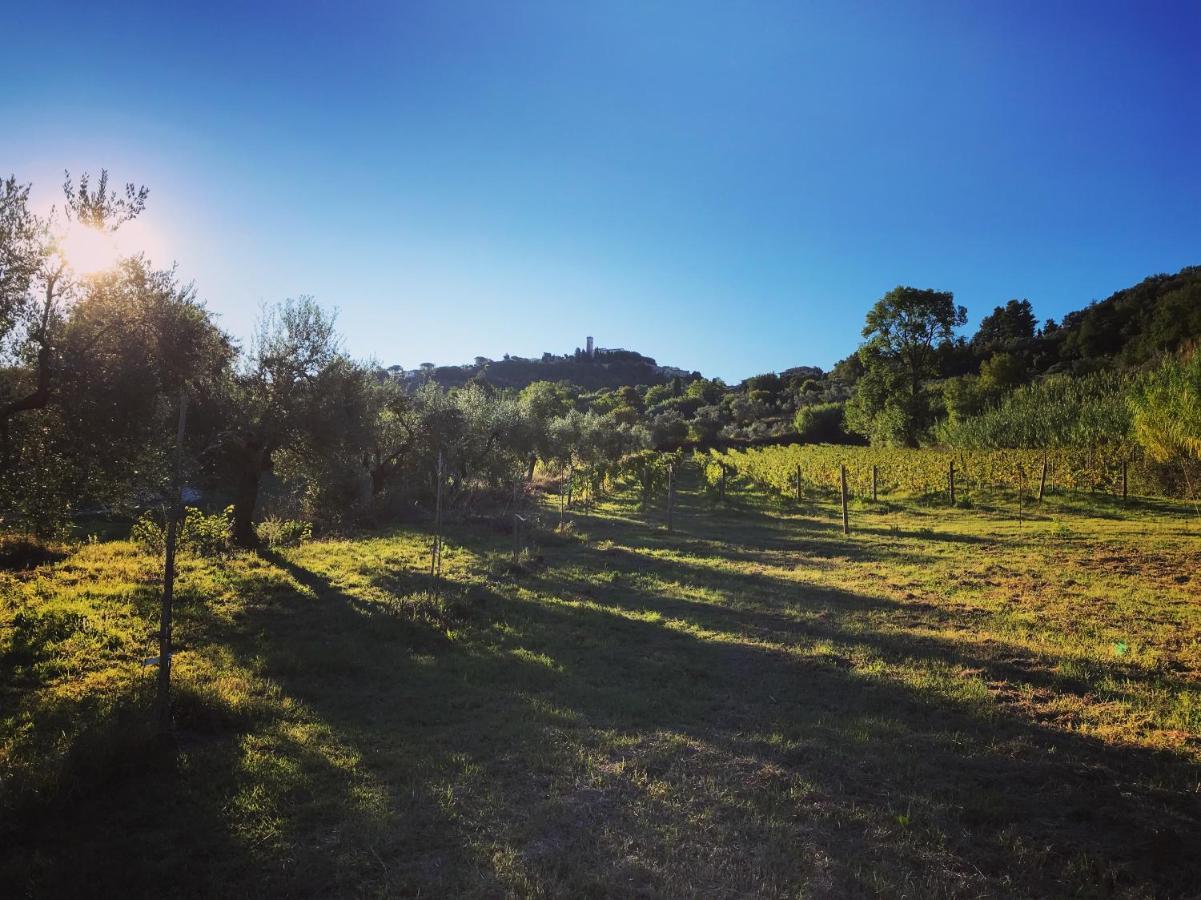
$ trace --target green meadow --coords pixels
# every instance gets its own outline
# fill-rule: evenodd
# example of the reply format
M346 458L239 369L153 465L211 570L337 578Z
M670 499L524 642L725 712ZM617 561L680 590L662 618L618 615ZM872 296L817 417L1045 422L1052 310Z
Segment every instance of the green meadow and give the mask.
M706 499L694 474L684 477L670 534L660 509L639 510L632 488L571 516L561 531L550 501L519 565L510 561L511 535L487 521L449 526L440 587L430 590L428 532L407 526L224 559L184 558L177 591L174 742L157 741L151 731L160 562L122 540L78 544L36 567L0 574L0 880L6 896L401 896L1184 897L1201 887L1201 525L1186 504L1067 495L1050 497L1019 524L1007 499L970 508L855 502L848 538L832 505L787 502L735 481L724 504Z

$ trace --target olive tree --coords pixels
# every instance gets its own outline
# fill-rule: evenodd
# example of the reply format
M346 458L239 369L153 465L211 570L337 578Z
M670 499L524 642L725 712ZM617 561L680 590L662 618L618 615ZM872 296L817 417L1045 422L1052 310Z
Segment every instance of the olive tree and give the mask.
M8 470L14 463L11 451L11 422L21 414L45 409L50 402L65 313L94 277L76 272L59 233L57 215L44 219L33 214L28 207L28 185L19 185L11 176L0 189L0 338L17 359L0 397L0 470ZM109 235L144 210L148 189L129 183L121 194L109 188L107 171L102 170L94 186L85 172L76 185L68 174L65 179L62 214L67 224Z
M310 297L286 300L265 310L252 343L225 386L226 426L222 451L233 485L233 512L232 537L235 544L249 548L257 545L254 524L263 475L272 469L277 454L305 440L328 424L329 405L321 403L323 394L343 375L345 362L334 327L334 319Z

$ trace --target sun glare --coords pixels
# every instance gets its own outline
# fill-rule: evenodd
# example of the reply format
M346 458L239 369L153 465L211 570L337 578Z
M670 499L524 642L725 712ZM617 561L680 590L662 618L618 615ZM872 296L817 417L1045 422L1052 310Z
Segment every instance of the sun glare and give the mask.
M61 241L61 252L66 261L75 272L81 275L90 275L113 268L121 257L115 234L77 223L72 223Z

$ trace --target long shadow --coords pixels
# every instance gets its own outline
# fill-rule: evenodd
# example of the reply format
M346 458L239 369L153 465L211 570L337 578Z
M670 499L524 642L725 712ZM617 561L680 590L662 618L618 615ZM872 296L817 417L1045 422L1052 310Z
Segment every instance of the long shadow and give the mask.
M245 708L232 707L223 694L177 670L175 693L176 741L168 746L150 740L145 723L153 718L147 700L104 723L103 733L83 733L69 757L87 756L93 744L105 758L83 761L72 791L25 805L14 820L0 823L0 882L21 897L177 896L330 896L356 892L365 884L387 885L386 869L375 860L370 846L380 832L378 807L389 788L347 768L341 755L350 750L292 696L282 705L273 697L243 697ZM263 553L262 560L295 579L301 590L281 586L277 579L249 576L240 587L251 611L232 622L206 607L188 605L189 585L181 584L177 625L178 647L189 645L202 632L204 646L232 651L242 673L281 684L312 677L330 689L349 690L355 684L370 690L372 672L359 661L384 652L403 662L416 653L445 652L446 634L423 623L406 620L333 586L328 580L276 553ZM312 843L330 829L347 834L371 860L362 870L347 871L335 845ZM438 820L424 812L413 817L414 828ZM421 810L438 810L432 801Z
M857 627L851 631L845 618L885 613L891 623L941 625L953 618L957 626L970 627L973 613L960 609L952 613L923 601L902 601L779 578L758 570L752 574L695 565L683 559L646 556L624 548L611 547L573 559L569 575L554 569L541 580L551 595L592 601L600 594L595 588L602 574L616 570L638 574L621 582L617 597L610 590L604 604L629 612L654 612L666 617L690 621L705 629L738 634L779 643L833 641L865 647L886 661L897 662L913 659L933 659L981 673L990 683L1024 684L1087 700L1095 688L1085 680L1051 671L1058 659L1033 654L1015 645L993 640L990 655L969 652L965 645L932 635ZM725 595L726 605L652 592L640 586L645 575L668 582L717 588ZM1192 681L1163 672L1148 672L1129 665L1119 670L1123 681L1177 692L1198 690ZM1113 696L1132 700L1132 693L1117 691ZM979 611L975 618L983 623L989 614Z
M937 654L965 666L983 662L939 643L867 634L838 621L845 614L890 608L889 601L831 590L805 597L806 606L833 611L832 621L799 623L782 615L650 594L624 583L605 586L594 577L603 570L682 570L680 564L579 547L534 585L538 593L567 602L532 602L507 584L487 587L480 633L499 621L506 629L445 648L426 672L406 659L404 628L380 638L377 619L327 580L282 561L316 596L310 626L356 648L353 683L369 682L365 697L348 704L345 687L288 661L297 653L296 637L278 628L281 610L256 613L261 641L252 648L289 694L301 700L362 754L370 768L403 771L419 802L392 794L394 829L376 846L400 887L430 891L494 890L506 884L489 860L499 846L519 855L525 876L547 892L579 893L591 878L623 873L651 893L674 894L672 878L693 866L691 882L730 892L754 890L757 866L724 869L692 856L644 820L665 815L679 828L685 811L655 801L636 778L614 773L581 794L574 772L581 747L699 792L717 835L716 857L726 861L799 846L822 854L835 894L864 892L863 857L905 871L917 865L904 827L886 833L899 816L918 822L942 848L944 871L925 872L918 883L947 892L957 876L966 879L953 894L1064 893L1085 859L1097 869L1101 893L1142 886L1173 896L1189 889L1199 864L1187 851L1201 836L1201 810L1186 790L1197 769L1170 754L1113 746L1037 724L1012 713L957 704L887 680L863 676L846 657L802 658L757 644L765 639L828 639L848 646L871 641L879 651L900 657ZM797 818L746 817L747 808L774 810L787 786L804 782L816 807L798 806ZM445 779L461 780L466 810L444 816L436 787ZM614 834L635 835L653 862L632 871ZM670 617L730 635L728 641L699 637L663 624ZM1019 866L1022 847L1044 847L1037 866ZM722 575L719 590L736 592L750 577ZM398 645L385 666L363 647ZM633 749L616 752L601 735L627 735ZM458 758L475 777L456 774L448 760ZM415 815L426 833L415 836L406 823ZM710 777L728 778L720 791L708 786ZM626 615L654 610L662 619ZM412 748L430 755L414 761Z
M277 688L291 710L279 731L299 737L256 747L253 727L195 740L191 769L130 784L131 791L168 790L175 799L161 807L140 803L135 814L88 812L113 834L88 846L121 856L133 885L157 884L168 895L224 894L281 896L410 895L760 895L1061 896L1087 889L1097 895L1186 896L1201 875L1201 813L1195 793L1199 768L1173 754L1113 745L1039 724L1007 707L957 701L865 671L845 648L865 647L885 659L936 659L1005 679L1008 665L931 637L879 632L865 624L923 611L915 604L649 553L694 541L698 553L764 559L759 539L771 539L770 552L796 548L798 537L827 546L805 521L770 521L722 548L722 522L669 539L598 519L583 526L617 541L617 547L568 542L554 549L549 570L504 579L476 576L457 635L403 615L404 601L424 580L400 570L374 582L397 596L395 605L362 598L280 553L263 559L300 586L255 593L238 621L211 620L209 639ZM271 841L231 830L234 809L259 776L243 771L251 751L278 754L280 769L305 774L261 802L264 819L283 821ZM166 872L154 863L173 840L194 851L186 872ZM1066 693L1081 687L1050 673L1021 671L1021 680ZM65 845L37 840L47 866L65 866L74 831ZM494 534L464 533L465 545L482 554L505 546ZM87 894L89 884L63 873L59 893ZM824 656L790 651L818 640L836 646ZM323 728L338 752L302 736ZM721 604L687 595L692 587L722 596ZM664 594L655 583L684 585Z
M681 514L671 534L656 523L634 520L623 522L592 514L578 514L573 522L593 541L615 540L633 548L705 553L733 561L760 561L767 554L803 554L812 557L860 561L904 558L906 562L920 562L932 557L913 548L888 548L875 541L866 542L842 535L839 525L801 518L792 519L765 517L759 522L735 519L739 544L731 544L731 519L706 509L693 515Z
M181 732L178 746L154 743L145 727L152 714L147 703L113 713L100 732L78 735L69 757L88 756L77 768L72 788L14 811L0 830L0 895L19 897L216 896L229 884L251 885L262 875L263 854L231 831L226 800L235 794L242 755L236 734L226 729ZM212 787L229 778L226 792L218 793Z
M888 545L858 545L859 553L849 552L845 536L812 538L812 532L829 533L829 526L804 519L788 519L792 535L759 549L736 549L723 511L708 508L673 534L647 532L631 519L614 528L586 518L590 535L624 539L623 545L603 548L600 561L591 566L583 556L575 563L586 570L578 588L588 597L602 574L614 570L655 576L668 581L720 589L739 612L710 603L646 594L633 582L623 582L622 605L630 609L656 610L671 617L698 619L707 629L730 630L732 614L748 622L758 636L775 632L779 640L853 640L890 661L927 657L980 672L991 684L1025 685L1087 700L1095 689L1085 680L1051 671L1059 660L1033 654L1017 646L993 641L989 656L967 652L961 644L930 636L857 629L853 637L843 627L833 628L807 617L798 622L796 612L817 609L843 613L887 612L889 620L942 625L953 618L958 626L971 626L967 610L949 611L920 601L902 602L775 577L759 568L750 573L689 563L688 554L721 561L783 564L800 556L810 565L814 557L920 563L925 555ZM1125 682L1174 692L1197 693L1195 683L1172 672L1151 672L1128 665L1114 671ZM793 614L785 617L748 610L748 598L760 609L783 609ZM1109 689L1109 699L1135 700L1130 691ZM786 533L783 521L774 519L764 527L772 533ZM671 559L638 551L672 549ZM565 579L554 588L570 593L574 586ZM748 530L740 520L736 535L741 538ZM988 615L981 610L975 614L982 622ZM913 532L925 541L926 532Z
M971 781L995 766L1001 778L983 780L1000 787L1011 774L1009 786L1032 792L1020 801L1008 797L1005 805L1021 808L1022 818L1006 825L1026 832L1025 819L1041 820L1044 827L1030 827L1030 838L1070 834L1080 848L1089 848L1154 881L1183 888L1201 863L1186 852L1201 839L1201 809L1189 791L1198 770L1173 754L1115 747L1026 721L1015 715L982 715L937 702L901 687L860 680L849 675L847 659L793 664L775 654L740 645L726 646L722 662L737 675L726 681L742 690L752 686L760 700L743 698L746 707L771 708L761 698L797 697L798 683L787 674L790 669L803 671L805 700L794 699L787 714L774 716L761 726L764 734L790 728L805 732L805 722L832 708L854 720L868 714L938 725L931 730L915 729L924 743L953 745L939 747L937 771L928 771L932 785L951 779L959 796L971 794ZM879 650L898 657L936 652L950 661L969 666L992 666L992 676L1004 678L1011 674L991 661L959 653L936 641L888 640L875 635L865 638ZM807 622L798 629L810 637L824 637L852 645L865 641L862 631L846 633L836 626L816 627ZM958 850L968 859L998 836L973 830L973 840ZM743 612L722 613L721 621L693 615L699 626L728 626L730 618L760 619ZM1013 759L993 746L1007 737L1021 742L1024 758ZM706 683L712 685L721 655L693 668L710 673ZM1076 686L1050 676L1044 682L1057 691ZM622 659L620 668L637 667L638 650ZM649 683L662 684L667 673L655 671ZM1175 785L1175 795L1155 785L1167 780ZM743 631L749 638L761 632L757 622ZM876 775L888 780L882 759ZM729 726L743 734L746 720ZM696 733L712 737L711 729L702 726ZM715 724L711 718L684 727ZM679 612L679 605L664 610L666 616ZM638 598L633 605L639 607L652 598ZM1058 759L1043 755L1051 750L1060 752ZM1143 864L1154 858L1155 872ZM647 682L639 676L628 687ZM962 741L965 734L980 737Z

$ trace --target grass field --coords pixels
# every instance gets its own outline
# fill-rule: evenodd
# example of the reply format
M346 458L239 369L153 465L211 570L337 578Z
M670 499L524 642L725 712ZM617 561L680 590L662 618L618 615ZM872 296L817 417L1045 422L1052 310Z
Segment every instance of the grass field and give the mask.
M84 545L64 560L0 579L0 883L6 896L396 896L1187 897L1201 893L1201 536L1191 509L1165 504L1054 497L1019 526L1010 509L855 506L847 539L831 508L788 504L741 485L715 509L686 480L672 536L622 494L575 519L571 535L543 535L537 561L516 570L505 563L510 537L479 524L451 530L442 599L424 599L428 538L409 528L260 556L185 562L178 618L178 748L157 751L147 732L156 594L155 563L123 541Z

